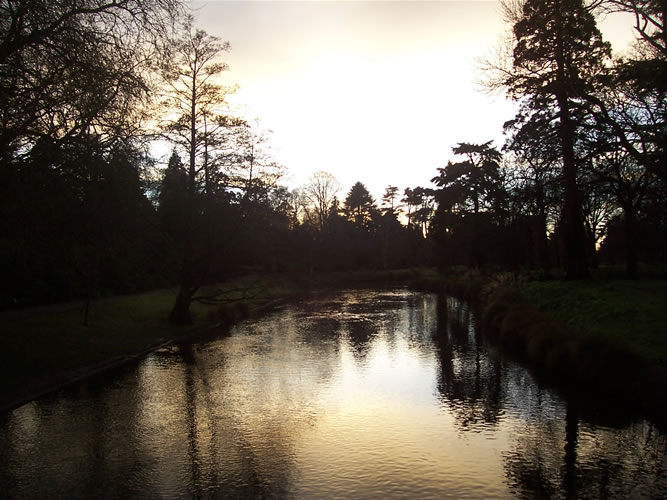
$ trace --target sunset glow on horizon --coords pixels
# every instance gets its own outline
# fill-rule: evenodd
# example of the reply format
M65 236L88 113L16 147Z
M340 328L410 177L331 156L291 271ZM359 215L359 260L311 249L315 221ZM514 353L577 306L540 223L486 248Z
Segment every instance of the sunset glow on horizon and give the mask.
M494 139L496 147L502 147L502 124L514 116L514 105L500 96L487 95L480 86L480 60L491 55L507 28L500 14L499 1L474 1L398 2L316 1L192 1L196 27L231 43L232 51L223 55L231 70L224 75L226 84L240 87L228 100L238 113L260 121L262 127L273 131L270 142L275 159L288 168L284 183L293 188L305 183L313 172L324 169L337 177L341 184L340 199L357 180L365 184L377 200L388 185L398 186L401 193L407 187L428 186L437 169L453 158L451 148L459 142L485 142Z

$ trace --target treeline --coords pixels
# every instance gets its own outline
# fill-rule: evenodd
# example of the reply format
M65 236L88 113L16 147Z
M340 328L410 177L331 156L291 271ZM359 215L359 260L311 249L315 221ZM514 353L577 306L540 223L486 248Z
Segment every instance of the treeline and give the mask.
M403 188L388 186L381 200L375 201L361 182L342 193L334 175L319 171L295 191L280 184L285 168L271 158L268 137L257 124L229 114L224 98L235 89L218 83L227 66L220 60L230 45L195 28L177 0L48 2L0 1L0 226L1 306L8 307L101 296L178 285L180 290L170 319L177 322L190 322L189 306L202 286L237 274L268 271L305 272L428 265L541 270L545 276L562 267L569 278L584 278L601 261L626 264L628 274L635 275L640 264L664 265L667 242L665 174L665 83L667 79L663 3L652 1L506 0L503 10L511 30L497 60L488 62L489 88L504 90L519 103L519 114L505 124L506 143L499 149L492 144L458 143L453 149L456 160L437 170L430 186ZM600 15L617 10L635 13L637 44L623 57L613 57L595 24ZM173 151L165 168L158 168L149 151L155 140L167 141Z
M423 232L403 229L391 208L380 212L366 191L354 207L355 215L345 216L334 200L339 187L317 185L327 176L315 173L310 184L294 192L279 184L284 168L272 159L266 135L258 125L228 113L225 98L235 88L223 86L218 78L228 67L220 60L230 45L197 29L181 4L175 0L110 2L83 0L75 2L0 1L0 181L0 307L7 308L110 295L178 285L179 292L171 320L189 322L189 306L200 287L238 274L268 271L312 272L322 270L411 265L426 254ZM170 144L173 151L165 169L149 154L156 141Z
M147 197L146 171L152 166L145 141L156 88L154 62L165 55L173 25L184 14L177 0L130 0L111 3L103 0L60 1L0 0L0 271L1 307L58 301L108 292L122 293L166 283L159 275L162 241L154 208Z

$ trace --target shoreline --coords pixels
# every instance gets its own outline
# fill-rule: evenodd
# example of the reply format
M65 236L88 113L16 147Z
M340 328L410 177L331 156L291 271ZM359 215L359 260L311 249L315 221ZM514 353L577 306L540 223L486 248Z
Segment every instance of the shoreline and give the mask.
M226 328L249 317L259 316L312 291L332 289L347 286L363 286L408 283L428 271L410 269L406 270L323 273L310 276L261 277L267 283L263 295L230 303L206 306L193 303L196 319L193 325L179 326L167 324L166 318L176 289L164 289L132 295L105 298L94 303L95 318L90 327L82 327L80 319L81 302L40 306L32 310L28 309L0 313L0 320L4 320L9 327L4 342L6 346L15 347L14 343L23 342L14 355L0 349L0 362L4 362L5 371L0 398L0 413L8 412L41 397L93 376L139 360L155 350L182 342L192 341L200 335ZM83 362L70 361L65 347L55 337L61 335L68 337L64 343L81 349ZM19 380L5 367L14 360ZM43 363L59 357L53 368L43 367ZM226 284L231 287L237 286L239 279ZM50 341L52 349L42 344L44 340ZM35 347L42 347L42 352L36 352ZM241 277L241 282L253 277ZM21 356L22 362L16 363Z
M663 393L667 383L667 371L664 365L642 354L631 345L632 339L622 343L612 336L606 337L596 332L569 324L561 309L545 311L540 308L536 296L526 296L524 285L512 280L505 281L477 275L444 277L439 281L422 283L422 289L446 294L473 304L476 308L483 335L497 346L502 355L520 363L527 368L537 380L584 404L594 401L606 407L623 406L632 413L667 425L667 396ZM554 282L573 287L578 285L565 282ZM661 332L654 332L654 340L661 336ZM600 282L597 286L608 287L607 282Z
M200 335L213 333L214 330L222 330L215 335L223 335L224 331L235 324L248 318L262 315L283 304L293 300L295 296L286 295L282 298L273 300L243 312L243 307L234 308L239 312L236 317L209 324L189 327L186 332L178 336L163 339L138 351L112 357L97 362L67 370L56 372L43 377L38 377L28 381L28 387L23 390L16 391L8 397L3 396L0 400L0 413L8 412L42 397L84 380L134 362L138 362L149 354L162 348L181 343L194 341Z

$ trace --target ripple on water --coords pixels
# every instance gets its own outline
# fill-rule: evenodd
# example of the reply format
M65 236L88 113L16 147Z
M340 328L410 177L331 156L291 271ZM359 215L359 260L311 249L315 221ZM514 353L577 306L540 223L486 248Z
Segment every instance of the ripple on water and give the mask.
M49 498L136 497L285 498L459 498L560 497L661 498L667 493L665 435L645 421L618 427L596 424L573 412L557 394L539 386L523 368L498 358L475 332L473 311L460 302L407 291L351 290L294 304L266 316L234 326L226 337L157 351L137 365L83 383L10 412L0 418L0 485L7 497Z

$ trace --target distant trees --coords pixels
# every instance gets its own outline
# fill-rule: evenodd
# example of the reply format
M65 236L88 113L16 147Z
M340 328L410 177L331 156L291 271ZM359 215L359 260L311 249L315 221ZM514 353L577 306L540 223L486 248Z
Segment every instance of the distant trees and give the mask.
M358 228L368 228L371 223L373 218L377 213L377 208L371 195L365 186L360 182L356 182L349 191L344 201L344 210L349 220L353 222Z
M386 213L396 215L400 208L397 204L399 193L398 187L390 185L386 187L385 191L382 197L382 205Z
M431 222L433 217L435 201L433 195L433 190L419 186L413 188L405 188L403 197L401 200L405 207L408 228L415 230L424 237L428 236Z
M454 160L437 170L430 186L386 187L379 208L365 185L357 181L339 202L340 184L331 173L316 171L305 185L293 190L279 184L283 168L272 158L268 135L255 124L228 114L224 98L234 88L221 85L219 77L228 68L220 59L230 45L195 28L177 0L146 0L53 2L19 0L0 2L0 272L3 276L0 307L126 292L177 283L181 286L170 318L177 322L190 322L190 307L201 285L222 280L237 272L343 270L430 264L508 268L539 267L547 277L564 265L568 278L584 278L599 256L606 262L624 262L631 277L645 264L664 265L667 245L666 147L667 143L667 46L664 29L665 3L652 0L509 0L502 2L512 31L503 58L491 65L490 88L506 91L519 105L519 113L505 124L506 141L502 153L491 143L460 142L453 147ZM638 41L624 57L613 59L596 26L596 14L622 10L633 14ZM158 134L172 142L173 152L161 176L148 177L155 167L146 144Z
M500 175L500 152L488 142L483 144L459 143L452 151L457 155L464 156L465 160L455 163L449 162L445 168L438 168L439 175L431 180L437 186L434 194L438 204L434 223L437 229L436 237L442 255L449 253L456 247L458 252L463 251L469 256L471 265L482 266L485 260L485 248L489 243L490 234L487 227L492 222L491 218L501 216L504 200L504 188ZM449 256L445 261L450 261L455 257Z
M560 160L560 145L558 131L549 118L542 114L536 113L530 117L519 116L505 124L507 139L504 149L510 156L511 169L507 172L507 178L510 209L510 216L517 222L517 218L526 217L523 223L527 226L527 240L531 242L526 259L529 263L537 261L545 276L551 276L552 260L550 256L548 235L557 225L562 197L562 190Z

